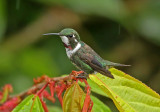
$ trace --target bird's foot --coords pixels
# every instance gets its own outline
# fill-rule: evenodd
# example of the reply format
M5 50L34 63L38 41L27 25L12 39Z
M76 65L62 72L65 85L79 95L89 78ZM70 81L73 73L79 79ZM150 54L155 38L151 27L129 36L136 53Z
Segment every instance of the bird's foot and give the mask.
M83 71L72 71L70 75L72 75L77 79L86 79L87 81L88 74L87 74Z
M87 80L87 76L83 73L82 73L77 76L76 77L76 78L85 79Z
M71 74L72 75L76 76L80 74L84 73L84 71L72 71Z
M81 79L86 79L87 81L88 75L88 74L84 72L79 74L77 74L79 75L75 77Z

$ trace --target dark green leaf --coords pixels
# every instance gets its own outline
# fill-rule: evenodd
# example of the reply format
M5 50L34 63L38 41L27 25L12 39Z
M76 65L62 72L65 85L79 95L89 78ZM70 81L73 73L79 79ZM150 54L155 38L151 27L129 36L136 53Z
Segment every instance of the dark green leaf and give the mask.
M92 107L93 112L111 112L111 111L108 106L107 106L97 98L93 96L91 96L91 98L93 102L93 109Z

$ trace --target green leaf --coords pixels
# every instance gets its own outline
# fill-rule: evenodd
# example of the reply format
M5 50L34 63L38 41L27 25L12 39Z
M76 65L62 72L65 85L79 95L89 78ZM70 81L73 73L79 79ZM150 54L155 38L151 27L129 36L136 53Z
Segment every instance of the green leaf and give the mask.
M84 100L86 95L83 91L78 84L78 82L77 84L76 82L72 84L66 91L63 97L63 112L81 112L83 107Z
M89 78L93 81L109 96L113 101L120 112L143 112L160 112L160 96L154 91L141 82L134 78L114 68L111 68L110 70L115 79L112 79L104 76L98 73L99 74L94 75L90 75Z
M40 101L39 97L34 95L31 95L29 96L22 101L12 112L44 112L44 110Z
M107 106L97 98L93 96L91 96L91 98L93 102L93 109L92 107L93 112L111 112L110 108Z

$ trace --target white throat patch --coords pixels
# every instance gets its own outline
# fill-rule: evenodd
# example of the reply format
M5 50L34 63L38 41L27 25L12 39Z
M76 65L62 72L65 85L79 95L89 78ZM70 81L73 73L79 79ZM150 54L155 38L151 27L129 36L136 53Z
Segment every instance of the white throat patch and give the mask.
M76 52L81 48L81 44L79 43L78 43L75 48L71 50L68 48L66 48L66 52L68 57L69 58Z
M60 36L62 41L64 42L62 43L66 43L64 44L69 45L69 39L65 36Z

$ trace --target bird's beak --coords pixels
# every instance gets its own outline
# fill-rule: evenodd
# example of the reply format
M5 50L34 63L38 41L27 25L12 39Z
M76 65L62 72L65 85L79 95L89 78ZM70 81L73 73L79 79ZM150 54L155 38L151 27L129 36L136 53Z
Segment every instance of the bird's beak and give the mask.
M47 33L45 34L42 35L56 35L60 36L60 33Z

